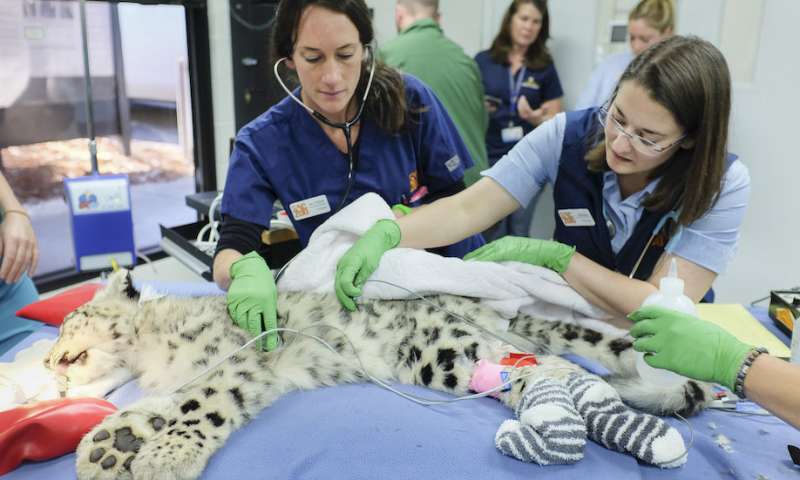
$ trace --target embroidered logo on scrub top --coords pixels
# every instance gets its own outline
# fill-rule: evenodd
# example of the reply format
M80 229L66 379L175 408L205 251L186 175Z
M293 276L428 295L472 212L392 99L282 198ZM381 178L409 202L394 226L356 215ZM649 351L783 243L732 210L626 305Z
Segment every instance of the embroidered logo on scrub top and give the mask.
M529 76L522 85L523 88L537 89L536 90L540 89L540 85L538 84L533 76Z
M418 180L418 174L416 170L415 170L410 173L408 177L409 179L409 191L413 192L417 189L419 185Z
M324 194L296 202L289 205L289 208L295 220L301 220L330 212L331 208L327 198Z

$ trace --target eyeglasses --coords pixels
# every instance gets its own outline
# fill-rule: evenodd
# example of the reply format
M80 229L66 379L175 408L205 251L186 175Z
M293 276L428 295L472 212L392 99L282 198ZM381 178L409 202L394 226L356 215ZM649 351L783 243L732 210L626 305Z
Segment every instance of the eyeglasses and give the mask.
M662 145L627 131L616 117L608 111L608 107L602 107L598 110L597 117L599 122L605 130L609 125L609 119L611 124L618 132L626 137L636 151L642 154L650 156L655 156L665 152L681 142L686 136L686 134L681 135L678 139L667 145Z

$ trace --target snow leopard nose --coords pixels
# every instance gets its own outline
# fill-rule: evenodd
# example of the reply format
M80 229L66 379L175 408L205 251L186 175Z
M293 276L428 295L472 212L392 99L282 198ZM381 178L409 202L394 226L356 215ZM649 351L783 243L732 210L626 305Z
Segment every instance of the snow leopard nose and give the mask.
M57 371L62 368L65 369L69 364L69 351L66 350L62 351L55 349L53 349L48 357L44 358L44 364L45 368L53 371Z
M50 370L55 370L55 369L59 362L59 359L64 356L59 354L55 346L48 355L43 359L44 367Z

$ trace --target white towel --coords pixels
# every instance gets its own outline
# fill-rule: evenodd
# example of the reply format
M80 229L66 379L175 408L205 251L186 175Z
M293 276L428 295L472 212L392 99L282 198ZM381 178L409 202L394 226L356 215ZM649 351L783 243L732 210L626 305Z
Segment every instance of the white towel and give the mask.
M13 361L0 363L0 411L9 410L28 403L59 398L58 383L55 374L44 366L43 360L49 352L56 340L42 339L16 354Z
M548 269L515 262L496 263L471 261L443 257L420 250L404 248L395 248L386 253L371 279L398 285L423 295L443 293L477 298L504 318L512 318L520 312L548 320L566 321L617 334L623 331L601 321L609 315L591 304L568 285L560 275ZM289 291L313 291L323 293L334 293L334 279L337 261L355 241L379 219L395 218L389 206L375 193L367 193L330 218L314 231L307 246L288 266L279 280L279 289ZM363 288L363 298L402 299L415 297L405 290L375 281L368 281Z

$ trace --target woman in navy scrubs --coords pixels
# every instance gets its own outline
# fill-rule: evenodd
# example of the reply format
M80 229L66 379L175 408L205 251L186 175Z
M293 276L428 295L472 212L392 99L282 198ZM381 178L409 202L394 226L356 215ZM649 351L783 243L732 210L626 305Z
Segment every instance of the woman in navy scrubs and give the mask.
M697 302L703 297L734 255L749 195L750 179L746 166L726 151L731 100L731 78L723 55L710 43L697 38L675 36L654 45L635 58L623 74L609 102L602 107L560 114L529 134L477 182L464 191L396 221L377 222L340 260L336 283L341 302L349 307L383 252L397 245L419 248L447 244L481 230L530 202L546 183L553 184L556 227L553 241L509 236L493 242L468 255L468 259L491 261L519 261L549 268L561 274L576 291L618 318L635 311L668 272L668 259L675 258L688 296ZM391 241L380 242L381 232L390 234Z
M546 0L514 0L507 10L498 33L490 49L479 53L475 59L481 72L486 96L485 100L490 119L486 139L490 167L503 157L525 135L544 122L562 111L561 100L563 92L555 66L546 46L549 35L549 17ZM533 208L533 202L529 208L523 209L502 220L486 234L489 240L508 235L528 236Z
M274 324L276 292L270 269L258 254L261 232L269 226L275 200L283 204L304 246L315 228L346 204L368 192L378 193L389 205L404 204L409 207L463 190L463 172L473 165L468 153L445 109L427 86L411 76L402 75L374 58L371 47L374 37L369 11L363 0L283 0L278 8L272 45L276 59L275 72L282 83L287 68L295 72L301 86L238 133L230 161L222 203L223 224L212 271L217 284L228 291L228 308L234 321L254 335L262 331L264 324ZM473 236L442 249L444 255L461 256L484 243L480 236ZM269 347L274 346L275 337L271 335Z

